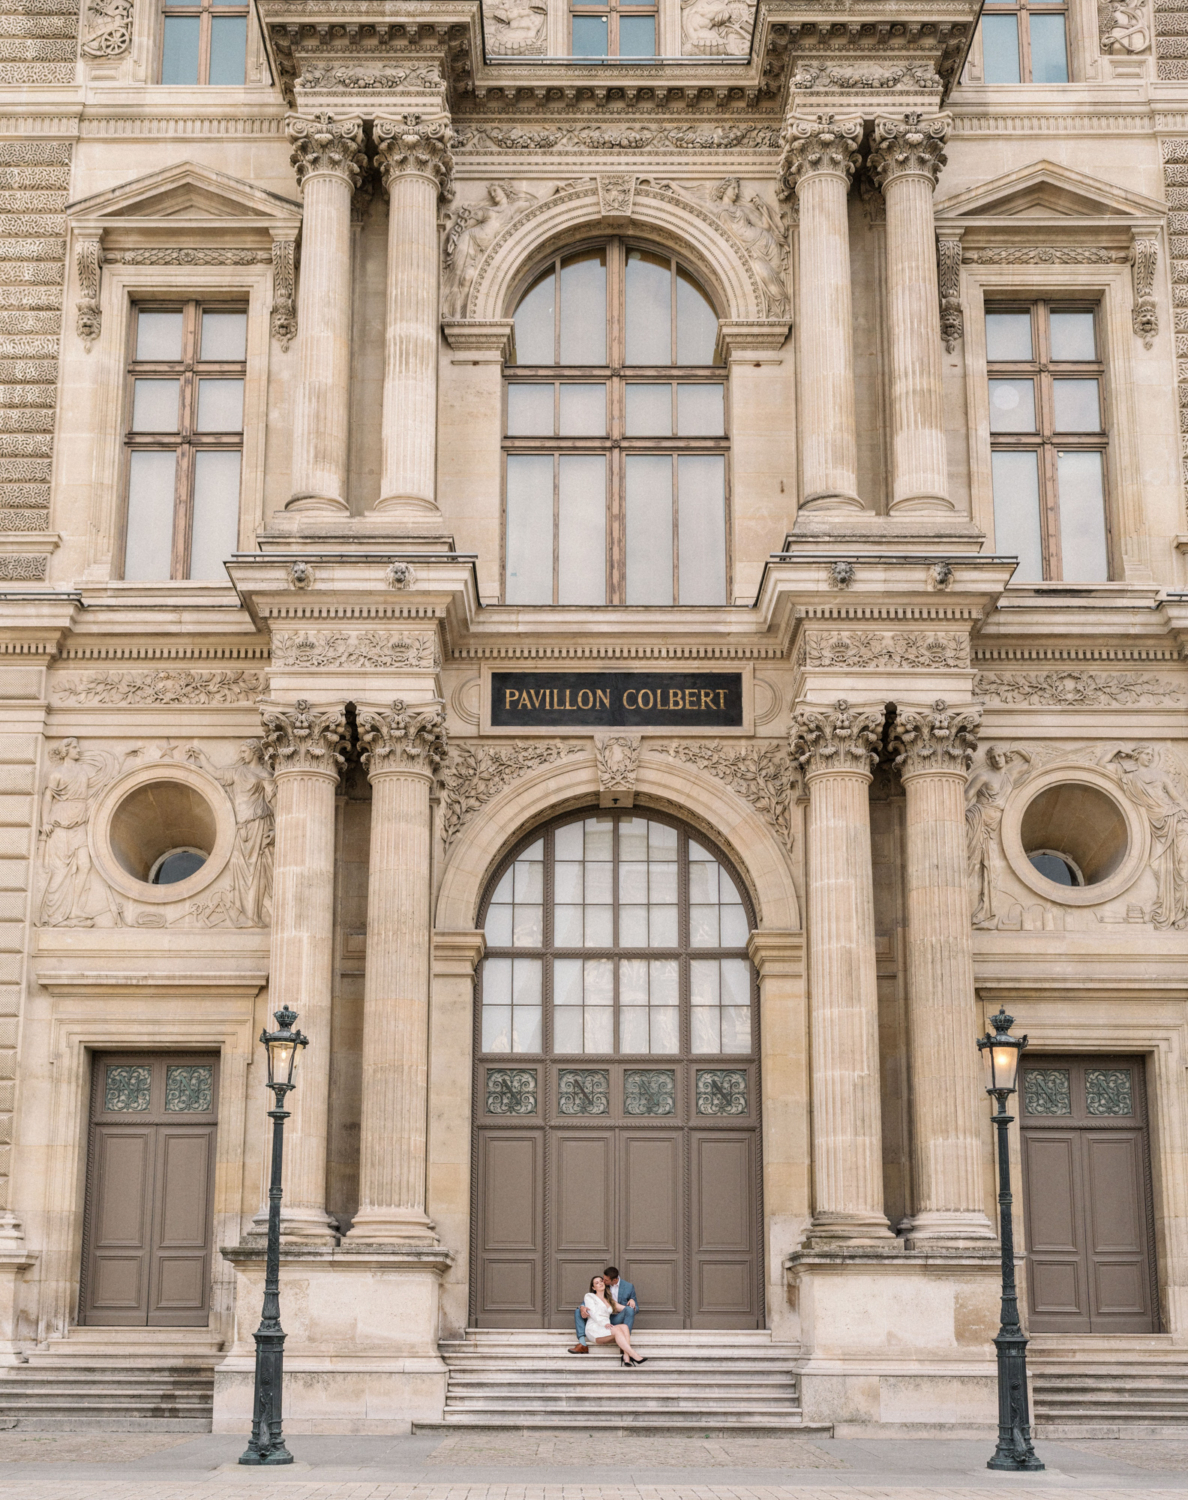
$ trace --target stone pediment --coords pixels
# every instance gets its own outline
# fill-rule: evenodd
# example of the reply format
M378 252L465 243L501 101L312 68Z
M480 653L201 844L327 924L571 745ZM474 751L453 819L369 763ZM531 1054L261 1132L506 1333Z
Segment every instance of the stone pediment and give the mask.
M936 203L936 219L955 228L964 224L1002 224L1007 221L1066 222L1073 228L1078 220L1109 221L1130 227L1161 220L1166 212L1162 203L1048 161L1040 161Z
M266 229L271 225L298 227L301 219L301 203L260 189L242 180L191 162L182 162L69 205L67 212L73 224L106 228L122 225L142 227L165 224L174 230L189 224L196 228L235 227Z

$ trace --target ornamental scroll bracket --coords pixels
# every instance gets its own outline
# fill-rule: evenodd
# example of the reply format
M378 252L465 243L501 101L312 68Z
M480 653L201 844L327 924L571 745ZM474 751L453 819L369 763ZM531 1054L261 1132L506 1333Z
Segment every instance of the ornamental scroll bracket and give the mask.
M959 233L938 234L937 247L941 337L947 352L952 353L964 334L963 315L960 291L962 256L961 238Z
M102 328L101 283L103 256L101 241L102 230L76 231L77 241L76 259L80 297L76 305L77 310L76 331L87 353L100 336Z
M287 352L297 333L296 278L296 229L272 230L272 281L273 299L270 311L270 328L272 337L278 341L283 351Z
M1142 338L1145 348L1150 349L1159 331L1158 308L1154 295L1154 284L1158 255L1158 240L1134 235L1132 239L1129 258L1131 268L1133 297L1132 310L1132 324L1135 335Z

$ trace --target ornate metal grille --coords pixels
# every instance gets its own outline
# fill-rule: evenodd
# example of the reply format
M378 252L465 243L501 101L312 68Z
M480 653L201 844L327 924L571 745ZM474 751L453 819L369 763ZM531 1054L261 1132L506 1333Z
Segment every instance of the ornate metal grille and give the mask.
M488 1114L510 1116L528 1116L537 1114L538 1102L536 1069L488 1069L486 1077L486 1106Z
M151 1068L146 1066L113 1066L107 1068L105 1084L104 1109L109 1112L119 1112L140 1113L150 1111Z
M1071 1115L1072 1111L1069 1069L1024 1069L1024 1107L1027 1114L1055 1116Z
M747 1077L745 1071L730 1069L713 1069L709 1070L698 1070L696 1088L696 1107L698 1115L725 1116L746 1115L748 1108Z
M609 1073L605 1070L561 1069L559 1073L558 1090L558 1112L563 1115L605 1115L609 1113Z
M167 1113L210 1113L213 1102L213 1068L209 1065L169 1065L166 1072L166 1090L165 1109Z
M1086 1109L1088 1114L1098 1116L1129 1116L1134 1114L1134 1104L1130 1069L1087 1069L1085 1075Z
M624 1113L633 1116L668 1116L675 1114L675 1073L671 1070L645 1070L627 1069L624 1076Z

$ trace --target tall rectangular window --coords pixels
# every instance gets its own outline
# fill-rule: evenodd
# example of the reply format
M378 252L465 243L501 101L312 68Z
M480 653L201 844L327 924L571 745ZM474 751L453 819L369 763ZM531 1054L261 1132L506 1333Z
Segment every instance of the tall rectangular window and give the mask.
M657 56L658 0L571 0L571 54L576 57L595 57L650 58Z
M986 84L1065 83L1069 81L1067 33L1067 0L986 0L980 25L983 54L983 79Z
M1054 581L1099 582L1109 579L1106 461L1107 438L1104 405L1104 368L1098 346L1097 310L1093 307L1040 301L1021 305L987 303L986 330L996 552L1019 556L1014 582Z
M123 577L142 580L183 579L226 582L224 562L237 548L243 435L247 319L246 310L188 302L180 305L140 304L132 319L132 352L128 368L127 493Z
M248 8L244 0L165 0L162 30L160 80L161 84L243 86L245 82Z

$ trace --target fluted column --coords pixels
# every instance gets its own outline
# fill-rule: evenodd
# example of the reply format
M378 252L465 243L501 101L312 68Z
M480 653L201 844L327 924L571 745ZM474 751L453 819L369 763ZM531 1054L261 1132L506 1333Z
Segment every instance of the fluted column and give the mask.
M430 957L430 792L446 748L444 707L437 701L409 706L398 699L389 711L358 708L357 723L373 794L370 842L360 1158L360 1207L348 1238L368 1242L436 1243L434 1227L426 1214L427 1103Z
M281 1233L290 1238L333 1241L336 1227L326 1210L326 1168L331 1036L334 901L335 803L346 723L341 707L315 711L305 699L290 708L264 707L264 749L276 782L275 833L269 996L271 1010L286 1005L298 1013L301 1030L311 1039L299 1062L298 1085L285 1104L293 1113L285 1132L285 1178Z
M852 707L843 699L829 709L802 707L795 712L791 735L793 752L803 768L809 797L807 848L807 898L813 1119L814 1211L811 1235L818 1241L885 1241L893 1238L884 1211L872 862L868 791L884 718L883 706Z
M976 1048L977 1033L966 854L965 786L982 710L973 706L951 709L939 699L928 709L898 708L894 746L906 794L906 871L908 931L908 1015L914 1208L908 1228L913 1240L958 1242L994 1240L996 1232L985 1214L980 1142L984 1125L984 1097Z
M922 117L909 113L901 117L876 117L869 165L874 180L882 189L886 205L886 269L890 351L893 440L893 496L890 510L950 512L943 413L941 331L933 198L936 179L946 160L943 148L952 123L950 115Z
M819 116L816 121L792 120L784 129L781 174L789 188L794 184L799 207L799 253L798 298L801 383L800 392L803 506L827 510L862 510L863 504L857 493L857 445L852 330L852 301L847 198L863 133L863 119Z
M304 201L298 311L297 379L293 423L292 496L286 508L332 514L348 514L347 491L351 331L351 201L365 163L361 118L335 118L321 113L315 117L287 116L286 127Z
M451 130L447 121L411 115L394 118L377 117L374 128L383 178L389 197L385 370L382 406L382 480L377 510L421 523L441 521L436 499L436 456L437 380L440 313L439 286L438 204L452 177Z

